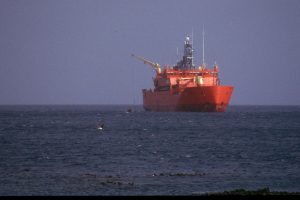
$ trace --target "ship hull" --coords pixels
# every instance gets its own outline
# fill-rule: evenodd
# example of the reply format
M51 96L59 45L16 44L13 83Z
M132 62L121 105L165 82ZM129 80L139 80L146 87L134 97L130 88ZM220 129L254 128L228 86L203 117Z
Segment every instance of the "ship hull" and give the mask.
M225 112L228 106L233 90L233 86L201 86L197 87L192 87L186 88L182 91L177 93L172 91L159 91L143 90L143 106L146 111L169 112Z

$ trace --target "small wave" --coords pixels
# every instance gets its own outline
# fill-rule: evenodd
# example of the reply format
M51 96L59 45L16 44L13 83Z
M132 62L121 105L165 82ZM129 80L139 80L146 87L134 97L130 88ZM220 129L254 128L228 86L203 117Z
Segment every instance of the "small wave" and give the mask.
M104 186L133 186L134 184L134 182L130 180L128 180L119 176L105 175L107 176L98 176L97 174L89 173L85 173L87 174L82 174L78 176L67 177L66 179L70 182L84 181L94 182L95 183Z
M174 172L176 173L169 172L165 172L167 173L162 173L156 174L158 173L153 173L152 176L202 176L206 175L205 173L193 172L189 173L185 172Z

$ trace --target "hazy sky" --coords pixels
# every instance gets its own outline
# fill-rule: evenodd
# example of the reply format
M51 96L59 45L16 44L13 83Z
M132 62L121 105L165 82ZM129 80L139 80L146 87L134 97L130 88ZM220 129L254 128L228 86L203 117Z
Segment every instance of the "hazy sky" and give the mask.
M143 56L161 64L175 64L177 60L176 49L183 50L184 35L194 33L195 63L199 64L202 58L202 26L205 25L205 59L208 65L212 66L215 60L219 64L221 83L235 87L230 104L272 104L295 104L300 106L300 0L294 0L0 0L0 104L129 104L133 103L142 104L142 88L153 88L152 78L155 72L150 67L131 57L131 53Z

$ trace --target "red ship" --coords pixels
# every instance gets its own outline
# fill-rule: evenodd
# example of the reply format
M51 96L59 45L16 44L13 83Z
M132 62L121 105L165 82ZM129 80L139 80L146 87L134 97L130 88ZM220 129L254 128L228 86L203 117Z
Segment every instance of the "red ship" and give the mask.
M187 36L184 42L184 54L182 59L174 66L164 66L162 71L160 64L152 62L142 57L131 54L135 57L154 68L156 72L156 76L153 78L155 89L143 89L143 106L146 111L166 111L189 112L225 112L228 105L234 88L233 86L224 86L220 84L219 71L217 64L214 65L212 69L207 69L204 60L204 33L203 36L203 63L197 68L193 63L193 52L192 43L189 36Z

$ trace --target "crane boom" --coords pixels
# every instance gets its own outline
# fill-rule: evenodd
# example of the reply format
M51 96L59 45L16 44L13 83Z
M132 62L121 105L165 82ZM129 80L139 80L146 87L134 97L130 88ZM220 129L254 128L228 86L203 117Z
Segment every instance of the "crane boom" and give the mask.
M157 73L160 73L161 71L161 66L157 63L152 62L140 56L137 56L133 54L131 54L132 56L144 62L144 64L147 64L151 66L155 69Z

